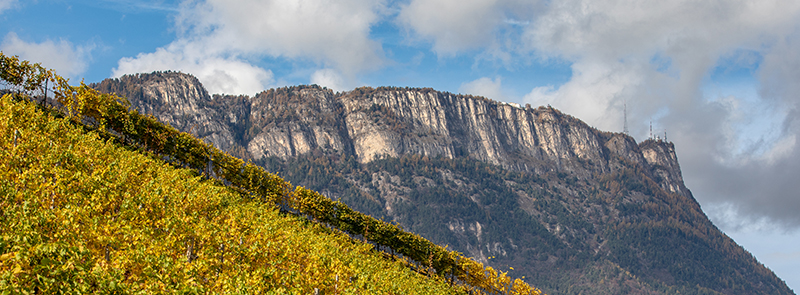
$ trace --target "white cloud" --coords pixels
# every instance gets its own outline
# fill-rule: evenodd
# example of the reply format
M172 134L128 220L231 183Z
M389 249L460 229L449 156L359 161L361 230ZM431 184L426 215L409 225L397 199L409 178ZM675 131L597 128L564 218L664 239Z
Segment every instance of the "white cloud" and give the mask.
M494 80L487 77L483 77L463 84L459 88L460 93L470 94L483 96L490 99L498 101L505 101L509 98L503 90L501 78L497 76Z
M790 227L800 226L800 200L797 196L800 186L794 179L800 176L795 170L800 166L800 151L794 141L800 132L800 88L797 82L800 78L800 2L792 1L609 1L570 0L554 2L526 27L522 37L528 51L549 58L561 58L571 62L573 75L570 81L557 87L533 89L524 99L533 104L548 103L605 130L620 131L622 126L622 103L627 102L629 123L632 133L640 139L646 138L649 119L653 119L658 129L666 128L675 143L688 185L703 204L733 203L731 214L742 220L766 220ZM721 96L708 95L703 89L716 67L754 67L759 68L757 76L742 81L763 88L756 97L747 97L745 93L731 93ZM782 126L778 132L759 133L774 126ZM718 223L728 219L719 217Z
M549 104L581 119L588 122L596 127L606 130L621 131L623 123L622 105L626 100L630 107L636 106L649 97L638 97L634 95L635 87L640 87L646 82L643 78L648 69L635 63L610 63L602 61L584 61L573 63L572 68L573 75L571 80L555 89L551 87L536 87L522 99L533 105L540 105ZM631 122L642 118L630 116Z
M617 58L638 54L651 54L662 51L668 56L679 57L686 55L709 55L713 58L734 46L759 46L761 34L779 34L787 29L787 25L795 22L797 11L800 7L799 3L776 0L766 1L732 0L728 1L693 1L689 0L675 1L599 1L573 0L555 2L528 30L526 38L530 47L548 54L564 55L568 57L584 57L590 55L608 58Z
M186 1L182 3L176 22L179 38L171 44L153 53L122 59L115 75L150 69L158 65L164 59L181 69L196 75L213 92L224 91L232 93L253 93L254 87L266 87L265 81L272 81L272 73L247 63L266 56L312 62L338 72L347 77L381 67L384 62L383 52L380 44L369 38L370 27L378 21L384 8L383 0L273 0L267 1L245 0L228 1L216 0L201 1ZM254 73L258 75L255 79L243 80ZM197 69L205 72L196 74Z
M644 111L653 114L662 107L677 109L689 107L698 102L699 89L710 71L724 55L741 48L761 50L763 42L776 39L789 28L800 11L800 5L778 1L727 1L723 2L685 1L594 1L574 0L554 2L523 34L529 50L548 56L565 58L573 62L573 79L559 90L561 98L572 101L565 104L566 111L571 112L573 106L583 105L580 101L594 101L595 117L606 112L610 107L620 108L619 98L644 102ZM576 110L579 117L588 115L585 108Z
M315 84L332 89L336 91L341 91L349 89L349 87L345 87L345 79L336 71L332 69L322 69L314 72L312 75L310 80L312 84Z
M177 24L190 36L199 37L197 42L203 42L213 50L223 52L231 50L257 54L265 53L274 56L309 59L338 69L347 73L351 73L367 69L374 69L383 63L383 53L379 43L369 38L370 27L379 20L380 12L384 7L382 0L273 0L267 1L245 0L208 0L201 3L185 5Z
M499 0L413 0L406 5L401 5L397 20L399 24L413 32L413 36L433 43L433 51L440 55L449 56L467 50L484 48L490 46L500 46L497 36L501 29L513 26L527 25L528 21L517 21L518 17L530 17L533 11L539 7L539 1Z
M424 39L429 39L433 41L433 50L439 54L452 54L461 50L485 46L485 44L493 41L493 32L496 26L502 22L503 18L502 12L496 1L464 0L413 0L407 5L402 7L398 19L401 24L410 28Z
M770 45L769 50L764 54L762 63L759 72L761 84L760 95L764 98L782 103L784 107L791 108L796 108L800 107L800 100L798 100L798 94L800 94L800 84L796 82L800 80L800 24L796 24L795 29L792 33L784 38L780 38Z
M0 49L7 55L17 55L22 59L34 62L40 62L42 66L56 70L59 75L75 78L81 74L86 70L89 57L94 45L76 46L65 40L54 41L49 39L39 43L31 42L27 42L19 38L17 34L12 32L7 34L0 45Z
M4 11L9 9L15 6L18 1L16 0L0 0L0 13L1 15Z
M536 87L529 93L524 96L523 100L527 102L533 102L534 105L549 105L553 103L556 99L556 93L554 86L550 85L544 86Z
M266 89L274 82L272 72L252 65L238 58L212 54L198 47L196 43L176 42L166 47L157 49L155 53L140 54L134 58L124 58L119 61L119 65L113 72L113 76L117 77L131 73L150 72L160 70L176 70L185 72L196 76L210 93L223 94L241 94L252 95Z

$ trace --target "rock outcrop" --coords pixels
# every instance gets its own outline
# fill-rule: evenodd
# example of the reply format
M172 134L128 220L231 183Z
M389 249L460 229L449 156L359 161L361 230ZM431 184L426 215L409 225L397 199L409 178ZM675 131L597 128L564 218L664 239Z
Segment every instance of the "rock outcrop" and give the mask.
M301 86L267 90L252 97L209 95L194 77L176 72L148 74L125 76L117 80L108 80L96 86L103 91L114 92L130 97L135 109L150 114L180 130L189 132L226 151L240 146L248 152L245 156L253 160L273 156L285 159L317 150L328 153L341 153L354 156L359 162L366 163L383 156L394 157L411 154L433 157L448 157L465 156L513 170L543 173L554 170L575 175L581 180L614 170L622 160L636 163L655 175L665 189L690 197L690 191L684 186L674 148L670 143L652 140L637 145L632 137L597 130L577 119L550 107L534 108L467 95L459 95L426 89L392 88L364 88L338 93L316 86Z
M191 133L224 150L268 168L296 184L309 187L365 213L399 223L407 229L503 270L514 265L514 276L528 276L528 281L552 294L794 294L784 283L712 224L684 184L673 143L651 138L640 143L625 134L600 131L551 107L534 107L493 101L486 98L435 91L427 88L366 87L340 93L317 86L297 86L266 90L253 96L210 96L193 76L174 72L159 72L111 79L92 86L128 97L136 111L150 114L180 130Z

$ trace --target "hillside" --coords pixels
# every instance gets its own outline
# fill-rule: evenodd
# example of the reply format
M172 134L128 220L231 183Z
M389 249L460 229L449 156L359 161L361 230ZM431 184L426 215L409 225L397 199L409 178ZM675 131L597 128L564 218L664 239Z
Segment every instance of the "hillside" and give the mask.
M526 280L549 294L795 294L777 277L711 223L684 184L672 143L652 139L639 143L624 134L599 131L570 116L550 107L517 106L477 97L451 94L427 89L395 88L363 88L338 93L315 86L301 86L267 90L254 96L210 96L193 76L172 72L125 76L91 86L102 91L127 96L134 108L182 130L191 133L224 150L274 171L293 183L309 187L375 217L393 221L411 231Z
M47 69L0 54L0 76L4 86L0 103L0 164L4 165L0 176L0 234L0 289L4 293L255 293L330 294L366 292L372 294L539 294L537 290L507 276L385 222L375 220L300 186L292 191L288 183L270 173L232 157L137 112L128 112L123 98L100 94L84 85L71 86ZM55 93L55 100L46 96Z
M0 291L41 293L87 292L153 293L178 291L203 293L209 292L262 293L268 290L280 293L312 294L316 288L326 294L355 291L386 294L450 294L456 292L444 282L430 279L412 271L403 265L387 261L368 244L355 242L348 236L296 217L281 215L275 207L245 198L239 193L205 180L190 170L175 168L146 156L120 147L68 122L37 111L30 103L12 102L9 96L0 100L0 144L2 148L0 176L2 195L0 221L1 240Z

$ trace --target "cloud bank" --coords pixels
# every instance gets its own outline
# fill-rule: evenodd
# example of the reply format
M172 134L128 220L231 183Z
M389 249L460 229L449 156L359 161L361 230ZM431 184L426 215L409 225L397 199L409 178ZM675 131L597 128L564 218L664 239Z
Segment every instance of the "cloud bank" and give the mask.
M176 41L156 51L121 60L113 75L164 69L178 69L196 74L212 93L252 94L269 86L272 81L272 73L267 69L253 66L254 61L264 57L280 58L316 64L321 71L314 75L318 81L322 72L327 82L334 76L344 80L353 80L356 74L379 68L385 62L381 44L369 38L370 27L379 21L385 3L379 0L307 0L303 1L287 0L272 0L268 1L240 0L233 1L209 0L204 1L186 1L181 4L179 13L176 18L176 29L180 35ZM251 74L257 75L257 79L246 79Z
M483 77L470 82L464 83L460 86L459 91L461 93L466 93L483 96L489 98L496 100L504 101L508 97L503 89L502 84L501 78L497 77L494 79Z
M15 0L0 0L0 13L1 15L4 11L9 9L16 5L17 1Z
M180 40L165 47L159 48L154 53L144 53L132 58L124 58L120 60L117 68L113 70L113 76L117 77L128 74L161 70L177 70L193 74L199 79L210 93L221 94L243 94L252 95L266 89L274 82L273 75L271 71L253 65L237 56L211 52L201 44Z
M646 118L651 118L658 127L670 130L670 140L676 142L688 185L705 204L726 204L726 210L733 210L735 218L716 216L718 221L755 220L765 218L789 228L800 227L800 195L800 184L793 180L800 176L792 167L800 167L800 151L794 142L798 131L795 116L800 90L796 88L798 52L797 38L800 3L789 1L664 1L655 3L648 1L576 1L555 2L524 34L527 45L533 52L572 60L573 77L569 82L549 91L533 90L527 99L533 102L545 100L603 129L621 130L621 103L627 102L637 137L644 137ZM753 71L758 74L752 80L753 87L763 87L759 95L749 98L744 92L717 96L703 91L716 69L749 67L753 56L764 59ZM758 127L754 125L780 126L776 136L741 132Z
M16 55L25 60L36 61L41 63L43 67L54 69L62 76L74 78L79 76L87 70L87 63L94 45L76 46L68 41L62 39L58 41L46 40L40 43L23 41L16 33L11 32L6 35L0 44L0 48L6 55Z

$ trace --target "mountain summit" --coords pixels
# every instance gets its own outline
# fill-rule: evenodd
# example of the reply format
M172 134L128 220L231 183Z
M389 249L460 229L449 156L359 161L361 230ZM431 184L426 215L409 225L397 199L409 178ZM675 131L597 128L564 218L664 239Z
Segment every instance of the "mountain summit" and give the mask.
M628 135L600 131L551 107L533 107L493 101L482 97L445 93L426 88L365 87L341 93L317 86L300 86L266 90L252 97L209 95L196 78L178 72L160 72L113 78L91 86L129 98L133 108L201 138L230 153L275 171L296 185L306 186L373 216L398 223L406 229L500 269L504 269L551 294L795 294L780 279L711 223L685 186L672 142L649 139L638 144Z

